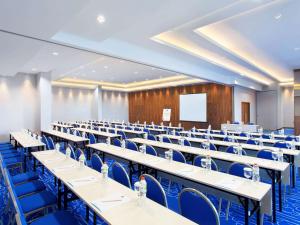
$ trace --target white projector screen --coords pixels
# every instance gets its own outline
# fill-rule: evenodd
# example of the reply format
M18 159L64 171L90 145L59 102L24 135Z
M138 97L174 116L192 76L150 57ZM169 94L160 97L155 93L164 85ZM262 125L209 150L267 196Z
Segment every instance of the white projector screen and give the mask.
M207 95L206 93L203 93L199 94L194 94L180 95L180 103L179 101L180 107L180 120L185 121L206 122L207 122Z

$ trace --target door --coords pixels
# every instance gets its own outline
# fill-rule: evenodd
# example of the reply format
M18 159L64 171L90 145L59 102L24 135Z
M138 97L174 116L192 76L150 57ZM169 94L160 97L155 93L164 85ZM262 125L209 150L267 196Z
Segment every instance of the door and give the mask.
M248 102L243 102L242 101L241 106L242 111L241 109L242 116L241 114L242 122L244 122L244 124L248 124L250 121L250 103Z

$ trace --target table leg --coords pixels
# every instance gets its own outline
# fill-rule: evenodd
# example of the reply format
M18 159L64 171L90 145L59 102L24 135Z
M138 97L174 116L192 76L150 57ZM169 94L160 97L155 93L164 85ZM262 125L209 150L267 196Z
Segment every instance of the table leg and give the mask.
M61 181L62 180L58 179L58 189L57 187L58 193L58 197L57 201L58 209L61 210L61 199L62 195L61 190Z
M33 169L35 173L36 170L36 158L34 156L33 163Z
M90 221L89 220L89 208L86 204L86 222Z
M64 194L63 192L64 196L64 210L66 210L68 206L67 202L68 200L67 196L68 198L67 194L68 196L68 189L66 185L62 185L64 186Z
M276 202L275 187L275 172L273 169L272 174L272 205L273 219L273 223L277 222L276 221Z
M249 201L246 197L245 202L245 209L244 207L245 213L244 211L245 215L245 225L248 225L249 223Z
M282 187L281 176L281 172L279 172L278 187L279 201L279 211L282 212Z
M292 168L292 187L295 188L296 181L295 168L295 158L296 157L292 156L291 157L292 166L291 164Z
M261 221L261 214L260 207L260 203L258 203L258 208L256 214L256 221L257 225L260 225Z

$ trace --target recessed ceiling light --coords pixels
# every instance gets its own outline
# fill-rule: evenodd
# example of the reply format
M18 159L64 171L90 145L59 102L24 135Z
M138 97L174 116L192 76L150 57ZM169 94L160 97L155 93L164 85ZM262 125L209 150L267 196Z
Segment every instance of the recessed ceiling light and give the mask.
M236 80L233 81L235 82L233 83L238 84L238 81Z
M282 14L280 13L275 16L273 17L277 20L279 20L282 16Z
M57 52L52 52L52 55L57 56L60 54Z
M37 69L36 68L32 68L32 71L37 71Z
M120 63L123 63L125 61L121 60L120 59Z
M295 47L294 50L296 51L300 51L300 47Z
M92 73L95 73L96 71L97 70L92 70Z
M134 74L138 74L138 71L135 71Z
M98 15L97 20L100 24L103 24L106 20L104 16L102 15Z
M108 66L104 66L104 69L108 69Z

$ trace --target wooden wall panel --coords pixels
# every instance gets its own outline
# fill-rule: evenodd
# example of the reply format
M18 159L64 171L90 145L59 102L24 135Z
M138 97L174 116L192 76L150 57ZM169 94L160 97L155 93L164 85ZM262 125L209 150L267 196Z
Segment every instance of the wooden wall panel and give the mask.
M232 97L232 87L224 85L210 83L208 84L192 85L190 86L174 87L135 92L129 93L129 118L130 122L140 121L141 124L145 121L149 123L153 121L154 123L159 124L162 120L162 113L164 108L172 108L171 119L172 124L176 125L180 122L187 130L194 126L198 128L206 128L210 123L213 129L219 129L221 123L225 123L227 120L232 121L232 106L233 102ZM179 121L179 94L194 94L196 93L207 93L207 116L208 122L206 123L197 122Z

